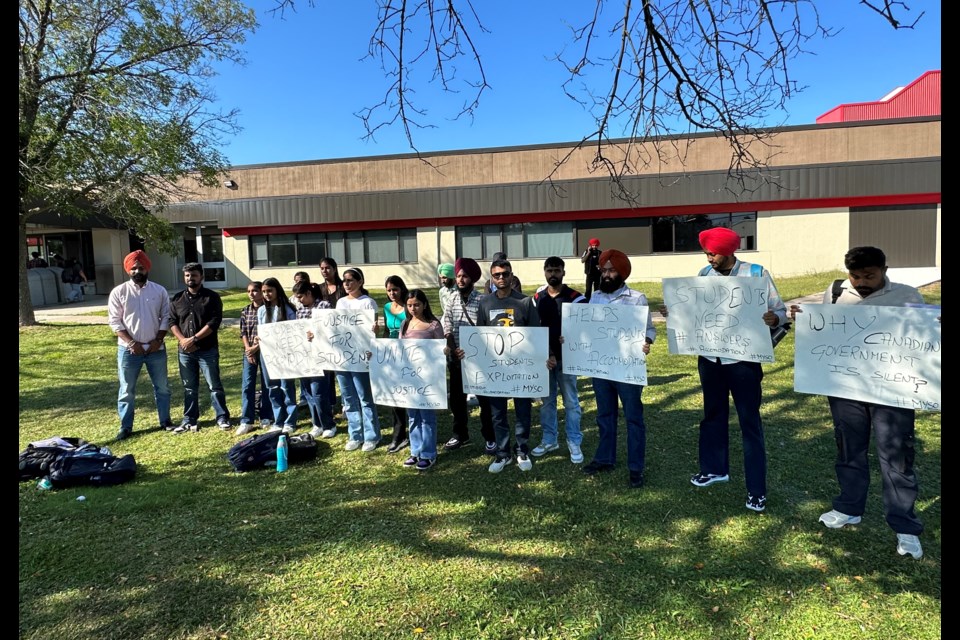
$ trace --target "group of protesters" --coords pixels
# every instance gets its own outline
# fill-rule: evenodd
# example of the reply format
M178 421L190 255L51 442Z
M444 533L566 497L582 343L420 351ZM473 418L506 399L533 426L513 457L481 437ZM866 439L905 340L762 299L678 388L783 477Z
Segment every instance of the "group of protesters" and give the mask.
M635 489L644 486L646 430L641 385L595 377L590 380L596 401L597 445L590 461L585 463L577 376L562 370L562 307L567 304L647 306L647 296L625 284L633 268L627 255L616 249L601 250L595 238L581 258L588 278L589 299L565 283L565 260L554 255L544 262L544 283L530 296L523 295L506 256L497 256L489 266L489 288L479 286L484 274L476 259L462 257L437 267L440 309L434 311L423 289L408 289L401 277L391 275L384 284L388 299L380 310L367 291L362 269L351 266L340 271L333 258L321 259L319 282L298 271L289 297L276 277L248 283L249 304L240 313L240 337L244 345L240 425L232 424L219 373L218 331L223 317L220 296L203 286L203 267L195 262L183 266L185 289L170 299L165 288L149 281L150 260L142 250L129 254L123 264L131 280L113 289L109 303L110 324L118 339L120 441L132 435L136 381L144 364L152 380L161 427L178 434L199 430L199 373L205 377L218 427L244 436L259 427L291 433L297 429L298 380L271 378L261 355L257 328L266 324L313 317L316 309L372 310L375 330L383 338L445 340L452 434L438 447L437 410L391 408L393 430L388 452L410 451L402 465L425 472L437 463L438 449L452 451L471 445L468 394L464 392L463 361L467 356L458 339L462 327L502 326L547 328L549 384L539 414L542 437L531 447L532 398L513 397L513 421L508 414L508 397L478 396L480 435L492 474L514 464L525 473L533 468L533 460L560 450L558 396L562 398L566 449L570 460L590 476L614 471L617 461L618 427L621 407L626 425L626 461L628 486ZM883 500L887 521L897 534L899 554L920 558L922 525L913 510L919 487L913 468L914 410L830 397L838 447L836 470L842 492L819 521L832 529L861 522L869 481L867 453L871 429L875 434L883 481ZM763 370L759 362L700 356L697 360L703 399L703 417L699 429L699 469L690 482L700 488L729 481L729 400L732 395L742 435L746 508L760 513L767 507L767 460L761 414ZM372 452L381 445L381 426L368 372L325 371L323 376L299 378L299 392L308 407L313 437L335 438L338 432L334 416L339 394L347 431L345 450ZM844 258L849 275L838 298L825 291L824 302L898 306L923 300L915 288L888 281L884 252L872 247L857 247ZM717 226L698 236L709 265L699 274L708 277L745 276L761 277L767 300L762 320L771 329L785 326L802 308L786 308L767 269L736 258L741 238L731 229ZM184 417L178 426L171 421L164 340L168 331L178 340L178 362L184 390ZM647 355L656 336L651 314L647 314L642 351Z

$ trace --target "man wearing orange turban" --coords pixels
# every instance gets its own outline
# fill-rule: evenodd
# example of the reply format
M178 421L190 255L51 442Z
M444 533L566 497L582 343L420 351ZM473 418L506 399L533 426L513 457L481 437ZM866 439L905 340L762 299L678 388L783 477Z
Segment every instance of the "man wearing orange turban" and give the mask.
M764 511L766 502L766 459L764 434L760 415L762 368L758 362L741 361L725 358L700 356L697 360L703 395L704 415L699 428L699 458L700 472L691 478L692 485L703 487L729 480L729 395L733 396L742 433L745 480L748 493L745 506L754 511ZM700 271L699 276L721 277L728 276L761 277L766 281L767 307L762 319L771 328L787 324L786 309L768 271L761 266L741 261L734 254L740 248L741 238L734 230L723 227L716 227L700 232L699 239L709 264Z
M108 322L118 339L118 373L120 385L118 397L118 413L120 420L120 429L116 438L121 441L132 435L134 422L136 387L140 371L145 365L153 386L160 427L173 429L170 417L170 394L167 375L167 353L164 346L164 338L169 327L170 306L168 293L165 288L148 280L151 263L144 251L138 250L127 255L123 262L125 271L130 275L130 280L114 288L108 298Z

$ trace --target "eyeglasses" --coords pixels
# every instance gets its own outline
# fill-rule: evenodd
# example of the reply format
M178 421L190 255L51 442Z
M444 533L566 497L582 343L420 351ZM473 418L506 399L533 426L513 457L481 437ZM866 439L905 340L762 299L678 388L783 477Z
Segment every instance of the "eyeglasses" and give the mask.
M491 274L491 278L495 279L508 278L512 276L512 273L508 271L502 271L504 272L492 273Z

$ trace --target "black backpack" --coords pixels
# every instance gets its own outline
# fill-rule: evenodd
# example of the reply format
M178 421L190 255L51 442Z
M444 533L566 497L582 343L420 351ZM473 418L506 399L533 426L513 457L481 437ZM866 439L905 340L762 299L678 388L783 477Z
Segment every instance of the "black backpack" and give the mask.
M97 451L75 451L61 456L52 463L48 477L55 488L61 488L85 485L96 486L112 486L132 480L136 473L137 466L133 455L128 454L119 458L115 456Z
M68 453L80 450L93 451L98 451L99 447L79 438L73 438L57 437L31 443L19 454L19 481L33 480L48 475L52 463L58 458Z
M277 445L282 432L277 430L265 433L254 435L236 444L229 450L227 457L236 472L244 472L263 468L267 466L275 465ZM288 462L292 464L312 460L318 456L318 445L315 439L308 433L289 437L288 448Z

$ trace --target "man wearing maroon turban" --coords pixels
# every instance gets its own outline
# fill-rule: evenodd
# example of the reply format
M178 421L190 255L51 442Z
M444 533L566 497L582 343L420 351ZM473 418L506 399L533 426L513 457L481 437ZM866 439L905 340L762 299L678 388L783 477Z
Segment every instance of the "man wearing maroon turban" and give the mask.
M641 396L643 389L641 385L599 378L592 379L597 407L597 422L599 434L599 442L592 461L583 467L583 472L590 475L613 470L616 462L616 447L619 412L618 403L622 404L627 427L627 461L630 488L641 488L644 483L645 453L645 424ZM627 286L625 282L632 270L631 261L622 251L609 249L602 252L599 258L601 277L599 291L595 291L588 304L595 305L607 304L612 305L649 306L644 294ZM651 315L648 315L643 353L648 354L656 335Z
M691 478L692 485L703 487L729 480L729 395L733 396L742 434L745 478L747 491L746 508L756 511L764 511L766 502L766 459L764 434L760 415L762 368L759 363L722 358L701 356L697 360L703 395L704 417L700 424L699 437L699 458L700 472ZM758 277L765 279L767 292L767 310L763 316L764 322L771 328L787 324L786 308L767 270L760 266L741 261L734 256L740 245L740 236L730 228L716 227L701 232L698 238L710 265L701 269L700 276L719 277L731 276Z
M108 322L118 339L118 374L119 378L118 411L121 425L116 440L127 439L133 432L137 378L142 368L146 366L154 391L160 427L173 429L170 417L170 394L167 375L167 353L164 346L164 338L169 327L170 306L168 293L165 288L147 280L152 263L144 251L138 250L126 255L123 264L130 280L114 288L108 298Z

